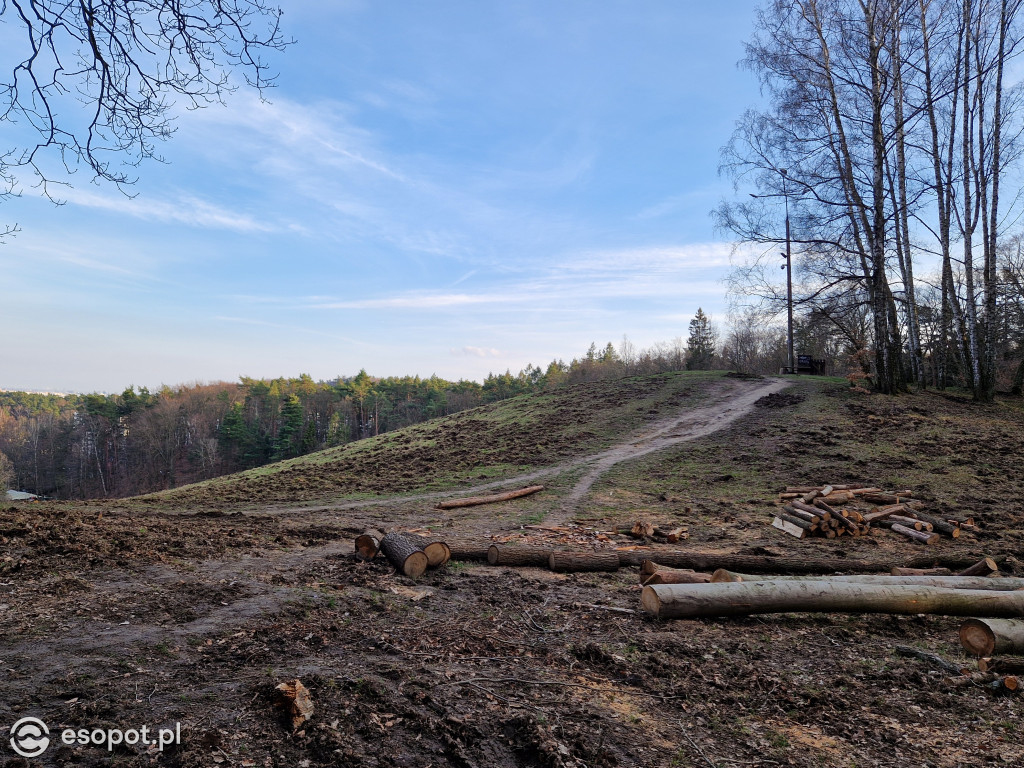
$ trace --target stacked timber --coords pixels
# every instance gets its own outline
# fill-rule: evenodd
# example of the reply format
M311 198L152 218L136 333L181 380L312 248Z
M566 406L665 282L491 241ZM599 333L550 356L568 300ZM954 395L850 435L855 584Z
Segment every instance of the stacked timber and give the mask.
M772 526L799 539L811 536L830 538L867 535L872 527L885 528L897 534L926 545L934 545L944 537L959 538L962 529L973 530L973 520L948 520L923 512L924 503L914 499L912 490L886 492L880 488L867 486L829 484L821 486L787 486L779 495L782 511L775 513Z

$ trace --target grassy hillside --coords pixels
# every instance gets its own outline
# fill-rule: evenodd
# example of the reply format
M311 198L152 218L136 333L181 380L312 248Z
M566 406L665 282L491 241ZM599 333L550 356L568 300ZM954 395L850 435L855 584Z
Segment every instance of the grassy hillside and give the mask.
M605 448L647 423L703 401L709 388L722 381L722 372L684 372L579 384L543 393L528 394L353 443L209 481L139 498L139 502L158 507L207 505L227 507L273 504L318 504L390 494L447 489L485 480L511 476Z

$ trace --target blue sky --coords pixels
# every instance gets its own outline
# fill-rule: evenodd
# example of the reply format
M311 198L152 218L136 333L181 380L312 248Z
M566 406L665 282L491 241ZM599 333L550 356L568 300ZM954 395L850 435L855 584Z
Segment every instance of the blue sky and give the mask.
M79 174L58 208L32 192L0 204L0 223L17 223L22 231L0 247L4 299L0 304L0 388L67 391L119 391L125 387L310 374L319 380L358 372L471 378L582 354L589 344L630 339L638 348L683 335L698 305L723 322L730 246L713 228L709 212L732 188L717 175L718 151L742 111L760 100L754 77L736 66L752 25L754 2L452 2L284 2L283 27L298 42L272 61L281 75L267 103L241 90L224 106L184 114L162 153L168 162L144 164L132 200ZM1 126L7 144L17 140L16 128Z

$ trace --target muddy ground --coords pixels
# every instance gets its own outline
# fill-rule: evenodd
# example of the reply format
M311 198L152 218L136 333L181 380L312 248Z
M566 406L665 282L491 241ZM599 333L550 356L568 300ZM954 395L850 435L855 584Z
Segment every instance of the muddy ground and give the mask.
M898 644L936 653L956 665L972 666L957 644L957 618L780 615L726 620L656 621L640 613L636 570L568 575L455 561L413 582L382 562L358 563L350 555L352 536L370 525L397 525L478 540L562 541L594 549L629 545L610 531L638 517L689 527L688 547L708 551L845 556L895 563L930 557L966 561L983 554L999 557L1005 570L1019 573L1024 525L1023 495L1024 415L1018 402L979 407L953 395L924 394L895 399L852 394L833 382L805 382L771 397L716 432L609 466L579 503L567 503L590 467L570 459L651 438L651 428L689 405L696 408L736 394L724 381L630 383L653 402L634 431L617 438L593 428L594 440L545 437L545 458L502 463L534 472L546 461L567 463L538 496L446 514L415 494L436 487L403 485L404 496L364 503L350 496L303 511L226 484L222 500L211 489L181 492L176 508L153 512L153 502L11 505L0 514L0 765L333 766L842 766L1024 766L1021 697L997 696L982 686L952 687L935 664L895 653ZM925 549L881 531L862 540L796 541L766 526L782 484L856 481L915 488L937 512L972 512L980 524L978 533ZM182 743L157 751L136 745L107 748L60 744L62 729L161 728L181 724ZM16 756L6 741L10 724L29 715L48 723L54 743L31 762ZM274 686L298 678L310 690L316 712L294 731L274 704ZM520 457L539 443L527 417L501 438ZM405 473L384 449L390 475ZM477 487L494 479L482 464ZM441 425L445 433L480 416ZM315 469L294 472L315 482ZM614 387L593 389L609 399Z

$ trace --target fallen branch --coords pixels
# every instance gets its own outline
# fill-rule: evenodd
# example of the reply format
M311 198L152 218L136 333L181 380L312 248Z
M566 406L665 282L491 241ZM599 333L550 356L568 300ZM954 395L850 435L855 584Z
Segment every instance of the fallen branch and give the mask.
M934 665L939 669L955 675L959 675L968 674L965 670L946 660L937 654L920 650L909 646L897 645L893 650L899 655L905 657L913 657L927 662Z
M436 506L437 509L450 509L474 506L500 502L522 497L536 493L544 489L544 485L537 485L516 490L494 495L477 497L471 497L460 499L439 502Z

